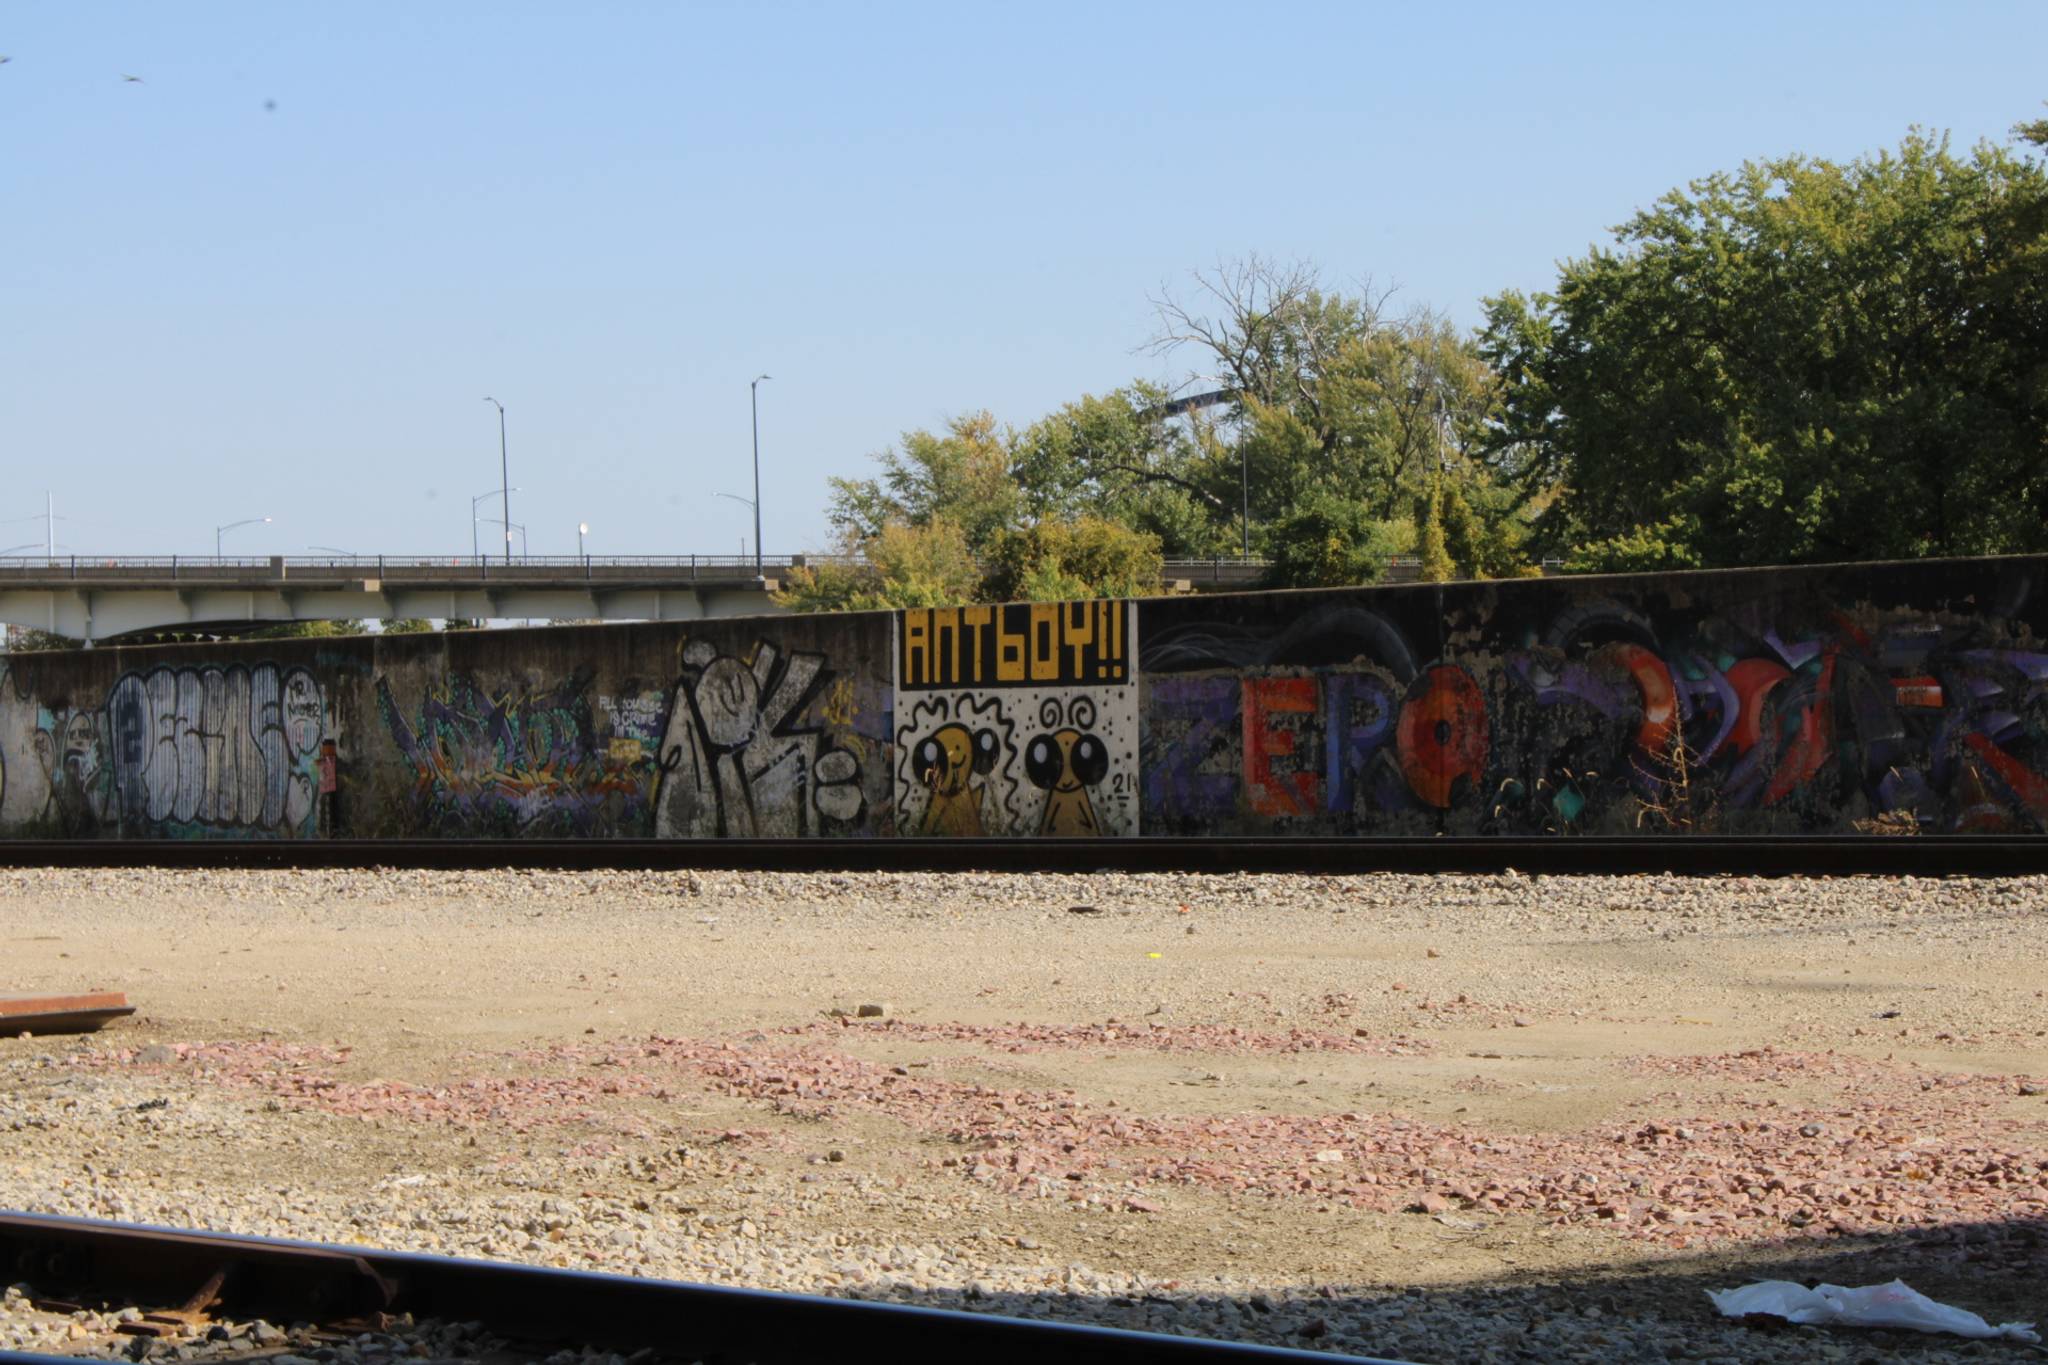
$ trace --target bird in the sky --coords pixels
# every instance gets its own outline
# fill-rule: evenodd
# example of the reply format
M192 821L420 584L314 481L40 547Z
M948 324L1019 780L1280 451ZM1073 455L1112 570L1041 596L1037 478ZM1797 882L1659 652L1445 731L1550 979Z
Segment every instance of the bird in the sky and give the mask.
M124 74L121 79L127 83L144 83L143 78L132 75Z
M11 61L11 56L5 55L0 55L0 64L5 64Z

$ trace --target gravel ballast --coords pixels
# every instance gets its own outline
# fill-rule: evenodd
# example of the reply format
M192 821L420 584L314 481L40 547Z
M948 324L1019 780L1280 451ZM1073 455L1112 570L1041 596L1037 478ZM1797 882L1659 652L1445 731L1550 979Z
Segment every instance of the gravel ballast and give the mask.
M51 870L0 871L0 995L124 989L141 1013L97 1036L0 1040L0 1206L983 1310L1425 1360L1922 1360L2032 1358L2025 1347L1886 1332L1765 1331L1716 1318L1702 1291L1764 1278L1907 1282L1998 1321L2038 1316L2048 1205L2048 1017L2043 1014L2042 879L1062 875ZM98 1316L39 1314L19 1295L0 1305L0 1348L126 1350Z

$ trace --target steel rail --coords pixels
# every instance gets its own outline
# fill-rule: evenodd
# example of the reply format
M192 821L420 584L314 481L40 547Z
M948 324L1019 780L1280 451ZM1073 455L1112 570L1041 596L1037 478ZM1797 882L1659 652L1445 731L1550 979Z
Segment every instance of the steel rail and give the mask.
M359 1321L379 1313L483 1324L492 1334L522 1342L586 1345L627 1352L653 1347L664 1357L769 1364L834 1359L972 1360L977 1365L1220 1362L1371 1362L1370 1358L934 1308L735 1288L399 1252L0 1211L0 1268L39 1289L135 1306L213 1301L234 1318L325 1323ZM59 1359L17 1353L0 1360Z
M1281 872L1334 875L1376 872L1528 872L1606 874L1651 873L1793 875L2018 875L2048 872L2048 837L2023 835L1913 836L1691 836L1613 837L1148 837L1099 839L936 839L932 838L676 839L645 838L0 840L0 866L159 867L340 867L641 869L1136 871L1208 873Z

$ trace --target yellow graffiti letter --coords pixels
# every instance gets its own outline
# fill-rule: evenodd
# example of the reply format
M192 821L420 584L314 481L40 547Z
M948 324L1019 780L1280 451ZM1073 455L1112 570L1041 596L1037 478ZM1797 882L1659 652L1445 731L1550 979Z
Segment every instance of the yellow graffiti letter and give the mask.
M1059 677L1060 606L1054 603L1033 603L1030 607L1028 634L1030 653L1030 676L1033 681L1053 681Z
M916 685L927 681L931 663L929 624L930 611L924 609L906 609L902 617L903 639L903 673L905 684Z
M1026 658L1027 644L1026 633L1016 633L1009 630L1006 618L1019 607L998 609L996 621L996 680L1006 682L1020 682L1026 680Z
M982 682L983 632L992 619L993 609L984 605L962 609L962 618L966 627L972 634L969 655L973 668L973 682Z
M1083 671L1083 656L1086 646L1095 639L1095 617L1100 604L1086 601L1068 604L1065 608L1064 643L1072 652L1071 676L1076 680L1085 679L1087 675Z

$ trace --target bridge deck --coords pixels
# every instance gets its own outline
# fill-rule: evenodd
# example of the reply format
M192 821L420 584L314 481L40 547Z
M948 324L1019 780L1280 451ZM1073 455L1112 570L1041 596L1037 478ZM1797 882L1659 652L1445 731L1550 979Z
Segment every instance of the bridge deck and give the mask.
M0 621L91 641L166 629L226 629L303 620L355 620L398 617L524 619L679 620L776 613L771 594L796 567L860 562L833 556L682 556L519 556L509 560L459 556L224 557L71 555L0 558ZM1168 591L1240 588L1253 585L1268 567L1263 560L1167 560L1162 577Z

